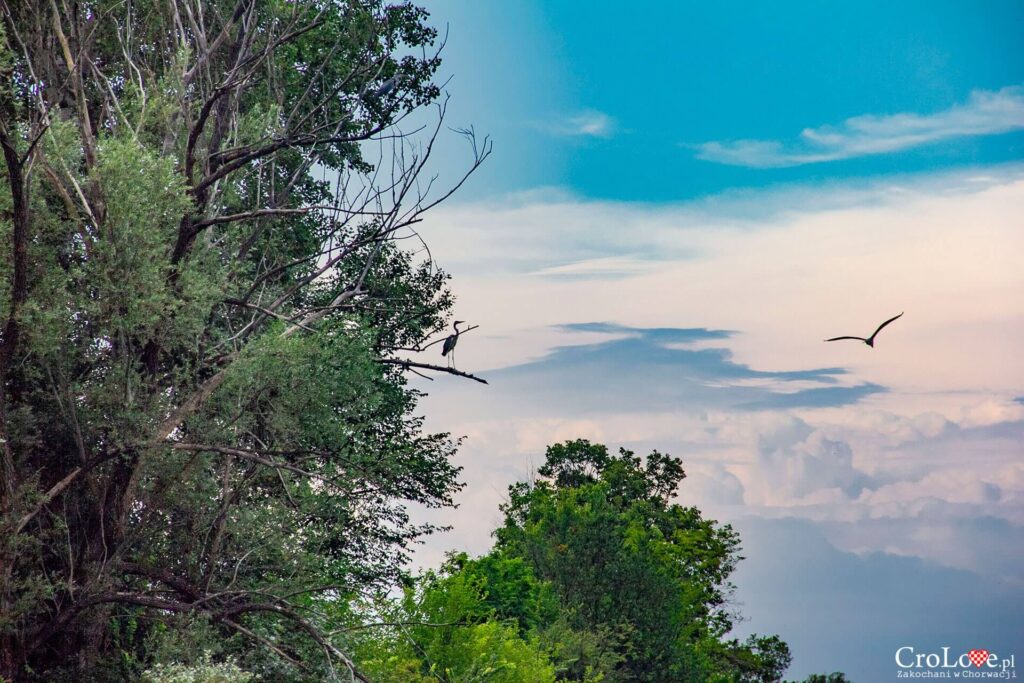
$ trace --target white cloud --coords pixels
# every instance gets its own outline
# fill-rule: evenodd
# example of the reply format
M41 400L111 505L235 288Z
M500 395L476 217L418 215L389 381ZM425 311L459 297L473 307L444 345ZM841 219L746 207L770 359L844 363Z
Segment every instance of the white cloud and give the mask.
M856 499L866 488L874 485L871 477L854 466L852 448L844 441L831 439L803 422L795 420L793 425L778 432L760 435L758 447L758 456L751 479L744 488L756 497L754 502L772 502L785 505L815 494L831 496L830 492L835 490L840 499Z
M997 91L973 91L966 102L935 113L923 114L907 112L888 115L862 115L848 119L839 125L805 129L801 132L799 141L788 143L772 140L711 141L697 146L697 158L723 164L761 168L784 167L838 160L898 151L938 141L961 137L998 134L1024 129L1024 86L1010 86Z
M459 317L482 326L460 351L460 363L477 370L504 366L544 355L554 345L567 343L553 327L568 322L611 321L638 327L705 327L741 331L729 344L736 362L764 370L844 366L861 379L904 389L894 400L911 401L917 393L976 388L1019 395L1024 373L1024 357L1017 352L1024 325L1024 275L1017 257L1024 249L1019 217L1024 209L1024 181L1017 166L978 169L928 180L899 178L900 192L894 192L892 178L867 186L790 189L669 206L587 201L568 197L529 197L517 202L487 202L440 207L422 228L442 266L454 275ZM820 343L829 336L869 331L887 316L905 310L906 315L886 330L877 347ZM1000 180L989 183L973 182L980 172ZM750 207L764 206L759 220Z
M778 632L802 655L801 675L833 665L860 680L883 680L878 656L944 620L972 638L1000 631L1019 633L997 610L1019 622L1019 590L1011 601L991 587L1000 581L1022 581L1018 550L1024 537L1024 404L1015 401L1024 385L1024 360L1018 344L1024 333L1024 274L1018 260L1024 248L1024 179L1019 166L998 166L939 176L887 178L874 182L739 193L673 206L594 202L545 191L498 201L440 207L422 229L454 279L458 317L482 326L460 345L460 368L483 371L489 386L443 377L421 384L429 428L468 436L457 458L467 484L456 510L430 510L422 516L454 530L427 540L416 561L435 566L449 547L480 554L489 548L508 484L531 478L550 443L581 437L645 454L654 448L683 458L686 474L678 499L717 520L737 523L746 558L735 577L743 610L759 632ZM699 396L680 396L671 383L679 363L619 392L613 382L554 382L546 374L519 384L486 370L541 359L557 347L639 338L630 328L699 327L737 331L733 337L705 340L703 348L730 348L735 362L763 371L842 367L839 386L873 382L889 390L851 405L751 411L710 405ZM821 343L827 335L870 330L890 312L908 311L875 348ZM743 389L809 388L800 383L741 376L727 381ZM845 642L861 666L807 654L826 651L823 642ZM607 373L634 378L651 357L631 356ZM676 393L651 409L641 399L667 388ZM611 397L594 410L593 394ZM568 328L565 323L617 322Z
M681 503L685 505L695 505L706 512L712 509L718 510L723 506L742 506L745 502L745 489L740 479L720 463L711 461L692 465L684 464L687 476L680 489L679 496Z
M801 517L827 527L832 541L847 550L896 552L900 533L909 539L900 552L958 566L951 540L972 528L963 520L989 518L1024 524L1024 468L1019 468L1024 405L1013 401L1024 381L1024 358L1017 347L1024 332L1024 275L1017 257L1024 249L1024 179L1019 166L995 166L942 175L880 179L874 182L739 193L671 206L588 201L548 191L494 201L440 207L422 229L454 279L458 317L482 326L460 345L460 366L491 378L489 387L444 376L423 385L430 428L468 436L459 457L468 484L459 508L434 521L454 524L453 533L430 540L430 552L457 546L480 552L488 546L504 489L541 465L545 445L580 436L645 453L654 448L680 456L689 475L682 485L680 498L727 522L739 514ZM702 327L737 331L733 337L704 341L702 348L729 348L735 362L763 371L842 367L850 374L837 376L837 387L873 382L889 389L850 406L749 411L714 405L669 385L679 364L633 385L616 377L637 378L642 358L611 366L607 375L630 390L613 391L614 382L553 382L545 374L518 384L488 370L544 358L555 348L637 337L628 328ZM833 334L871 330L890 311L908 311L875 348L821 343ZM737 377L727 382L735 390L808 388L798 382ZM959 517L921 517L937 501ZM641 399L667 390L671 398L650 407ZM596 321L619 323L570 329L560 325ZM593 395L610 397L596 409Z
M654 266L650 260L627 256L612 256L590 259L585 259L564 264L542 268L530 273L534 275L560 277L612 277L632 275L651 270Z
M570 137L585 137L608 138L612 136L615 131L615 122L613 118L602 112L594 110L586 110L557 121L541 124L543 129L554 135Z

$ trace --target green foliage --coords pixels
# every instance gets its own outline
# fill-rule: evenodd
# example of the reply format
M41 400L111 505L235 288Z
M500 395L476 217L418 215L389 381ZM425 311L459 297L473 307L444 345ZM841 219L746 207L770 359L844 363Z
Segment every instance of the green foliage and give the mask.
M697 510L671 503L673 492L684 475L680 461L656 452L644 462L626 450L611 456L603 446L577 441L552 447L540 473L547 479L512 487L504 526L497 530L498 543L491 553L473 560L463 553L451 554L440 570L420 577L399 601L381 600L370 613L356 614L355 631L371 631L356 639L361 660L380 680L489 680L532 681L522 671L543 672L543 680L603 683L692 680L710 683L777 683L791 660L788 646L776 636L752 636L744 642L723 639L733 617L727 610L728 576L737 561L738 539L731 529L702 518Z
M745 642L725 638L735 616L728 610L729 576L738 560L739 538L731 528L703 518L697 510L671 502L677 486L685 475L679 460L657 452L642 460L624 449L614 456L603 446L580 440L552 446L536 483L511 486L504 525L496 531L497 543L491 553L473 560L463 553L452 553L438 572L429 572L409 585L402 600L379 600L372 609L356 610L351 630L361 662L382 681L544 680L591 683L703 681L707 683L778 683L791 660L788 646L776 636L750 636Z
M504 525L496 531L496 551L504 556L524 559L540 579L550 582L573 629L623 634L615 646L628 680L647 681L706 680L778 680L789 661L788 649L776 638L740 643L719 640L733 625L727 602L732 586L727 581L738 560L739 538L731 528L703 518L698 510L669 502L684 474L680 461L654 451L645 461L626 450L612 456L604 446L581 440L550 447L546 462L537 472L545 479L511 487Z
M560 614L557 620L537 631L539 645L548 653L556 667L556 679L560 681L571 681L583 683L615 683L631 680L623 665L626 661L631 629L621 624L616 632L606 625L600 625L592 630L574 628L571 624L579 622L569 614Z
M438 96L436 38L425 11L407 3L300 0L69 0L6 3L0 33L0 597L0 677L11 680L175 682L318 681L361 670L378 683L616 683L630 681L777 681L789 661L789 650L776 636L724 641L732 623L729 576L738 561L738 535L671 499L685 472L677 459L655 452L644 459L580 440L550 447L538 483L512 486L494 552L477 559L455 554L438 570L411 581L404 570L410 545L436 528L412 523L408 507L449 507L460 487L451 436L427 432L396 355L420 348L445 328L454 303L447 278L411 230L433 202L417 177L433 140L406 140L394 124ZM385 594L401 581L407 589L400 599L366 598Z
M487 569L482 569L463 555L453 558L440 573L428 573L420 579L416 589L409 589L400 604L386 607L386 627L365 635L357 649L362 665L372 680L381 682L418 681L434 683L550 683L556 680L554 668L545 650L536 639L520 633L515 621L499 618L489 603ZM492 584L506 598L518 591L528 604L535 602L539 586L526 574L521 574L506 585ZM514 608L523 612L522 604Z
M124 680L148 673L152 680L219 680L208 676L242 676L229 665L190 660L190 651L237 658L252 673L274 681L319 680L344 665L344 654L328 642L334 621L344 621L353 596L390 587L402 576L409 545L435 528L411 521L408 506L447 507L460 487L451 436L427 432L401 368L385 361L444 329L453 305L447 275L405 239L432 198L416 196L418 164L374 166L362 152L393 143L396 161L425 141L402 138L393 125L438 96L436 30L415 5L366 2L195 0L71 0L58 3L8 3L0 36L0 370L0 675L16 680ZM502 625L478 633L514 663L521 654Z
M560 614L557 599L549 584L538 580L530 566L523 559L491 554L470 560L464 552L451 556L443 568L444 573L456 576L480 586L482 593L481 607L505 621L514 620L521 634L529 634L543 625L551 623Z
M231 659L220 663L211 662L211 653L206 652L198 664L193 665L171 664L158 664L144 672L141 678L141 683L249 683L256 680L253 674L245 671L237 666Z
M778 683L791 661L791 655L788 645L777 636L764 636L752 635L742 643L735 639L727 641L707 639L700 644L700 648L713 673L708 680L718 683L759 683L763 682Z

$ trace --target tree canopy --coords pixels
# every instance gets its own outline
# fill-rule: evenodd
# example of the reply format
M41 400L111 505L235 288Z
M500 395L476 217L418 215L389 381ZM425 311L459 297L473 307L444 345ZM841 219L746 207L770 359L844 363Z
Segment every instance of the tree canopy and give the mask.
M310 0L65 0L24 3L0 0L0 146L3 152L0 234L0 676L103 680L127 677L147 641L186 628L232 634L232 650L266 653L313 678L353 664L329 639L319 602L388 584L399 576L409 542L433 530L410 521L406 505L448 506L459 487L450 436L425 433L403 373L418 367L400 353L421 348L445 325L453 302L445 276L425 253L415 229L423 214L461 183L442 188L421 175L444 112L439 87L431 81L439 62L437 32L414 5ZM412 136L402 132L407 114L435 102L436 128ZM488 155L490 143L474 141L470 172Z
M511 486L503 526L496 531L496 552L506 557L522 558L540 579L550 582L572 628L620 634L612 649L622 657L621 680L661 682L685 680L778 681L791 660L787 646L777 637L752 637L745 643L723 640L735 621L728 601L733 588L728 579L739 559L739 537L732 528L704 518L698 509L671 502L684 475L681 461L656 450L643 459L626 449L612 455L604 445L578 440L550 446L536 482Z
M740 559L738 535L729 527L704 518L698 510L674 502L678 485L685 475L680 460L656 451L642 459L626 449L612 455L604 445L577 440L550 446L535 481L510 486L503 525L495 531L495 548L477 559L453 552L437 571L429 571L407 587L401 599L382 599L357 611L360 615L350 630L353 648L375 680L444 683L459 681L622 683L697 681L704 683L779 683L791 660L789 648L778 636L751 636L742 642L728 635L739 615L729 601L732 590L728 577ZM808 681L847 680L838 674L812 676Z

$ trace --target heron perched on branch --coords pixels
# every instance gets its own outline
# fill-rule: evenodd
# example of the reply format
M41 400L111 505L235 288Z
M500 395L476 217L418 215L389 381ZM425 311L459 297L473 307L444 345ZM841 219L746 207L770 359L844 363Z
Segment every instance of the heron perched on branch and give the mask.
M455 321L453 325L454 333L445 339L442 349L442 356L447 356L450 352L449 363L449 367L454 367L454 350L459 338L460 332L457 327L461 324L465 324L464 321Z
M375 97L382 97L390 93L399 83L401 79L401 75L396 74L382 83L373 93Z

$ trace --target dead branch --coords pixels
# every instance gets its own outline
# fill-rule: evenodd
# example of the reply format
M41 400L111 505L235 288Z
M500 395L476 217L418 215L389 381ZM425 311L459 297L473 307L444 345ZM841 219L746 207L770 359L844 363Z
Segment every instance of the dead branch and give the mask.
M444 366L422 363L404 359L390 358L379 358L378 362L385 364L400 366L409 369L417 368L436 371L471 379L480 383L489 384L486 380L475 375Z

